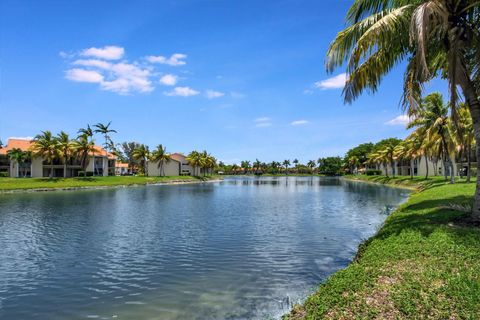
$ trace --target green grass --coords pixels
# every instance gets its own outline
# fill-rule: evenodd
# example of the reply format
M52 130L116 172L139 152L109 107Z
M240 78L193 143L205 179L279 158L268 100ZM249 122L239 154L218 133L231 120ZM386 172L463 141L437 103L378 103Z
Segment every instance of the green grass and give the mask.
M86 177L64 178L0 178L0 192L5 191L17 190L36 189L65 188L96 187L130 185L138 185L158 183L166 183L178 181L188 182L189 181L210 180L216 177L214 176L201 177L183 176L157 177L133 176L110 176L106 177Z
M355 175L348 175L344 178L351 180L363 181L368 182L397 186L406 187L411 189L420 190L424 190L433 187L447 184L451 183L449 179L447 180L442 176L431 176L427 179L424 177L420 177L416 176L412 178L409 176L397 176L393 177L379 176ZM464 182L466 179L459 180L458 178L454 178L456 182Z
M446 184L442 178L404 180L407 178L362 177L358 179L383 183L414 185L425 190L412 194L411 198L388 218L378 234L361 245L356 259L346 268L334 274L302 305L297 305L285 319L480 319L480 229L465 223L468 213L450 209L466 207L472 204L475 183Z

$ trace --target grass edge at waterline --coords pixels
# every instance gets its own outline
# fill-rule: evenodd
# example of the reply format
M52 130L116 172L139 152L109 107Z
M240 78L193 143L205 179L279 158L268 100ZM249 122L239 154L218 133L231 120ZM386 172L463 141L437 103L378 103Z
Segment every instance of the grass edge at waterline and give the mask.
M140 185L159 184L191 183L211 181L221 179L221 177L214 175L207 176L170 176L160 177L138 176L115 176L97 177L99 176L89 177L59 178L0 178L0 193L16 191L36 191L57 190L114 187Z
M480 228L464 224L462 220L468 217L469 213L465 212L472 205L475 183L465 183L449 184L438 177L426 180L420 178L411 180L404 185L411 187L415 185L419 192L413 193L408 200L389 216L377 234L358 247L357 257L348 267L333 274L301 305L295 305L290 314L284 316L284 319L351 319L362 318L394 319L431 318L435 319L452 318L469 319L480 318L480 236ZM398 185L411 177L389 178L374 176L361 176L353 179L362 181Z

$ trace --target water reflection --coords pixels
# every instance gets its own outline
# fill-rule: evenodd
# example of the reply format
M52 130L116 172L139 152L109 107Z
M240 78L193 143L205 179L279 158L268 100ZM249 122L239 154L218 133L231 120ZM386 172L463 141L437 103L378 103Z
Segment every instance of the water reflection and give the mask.
M287 311L291 304L304 298L319 283L334 271L345 266L352 258L360 241L372 235L384 220L387 214L408 195L402 190L346 181L336 178L301 177L257 178L232 177L222 182L197 185L155 186L91 191L4 195L0 198L0 319L76 319L80 318L171 319L233 319L277 317Z

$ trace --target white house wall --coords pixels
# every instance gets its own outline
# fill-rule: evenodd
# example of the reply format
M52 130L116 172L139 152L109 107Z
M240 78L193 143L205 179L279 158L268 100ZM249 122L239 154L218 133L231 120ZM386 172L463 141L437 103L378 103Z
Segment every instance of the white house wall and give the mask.
M172 160L171 161L164 163L163 168L165 175L166 176L176 176L180 175L180 164L178 161ZM160 168L158 166L159 162L155 162L148 162L147 167L148 165L148 175L151 176L162 176Z

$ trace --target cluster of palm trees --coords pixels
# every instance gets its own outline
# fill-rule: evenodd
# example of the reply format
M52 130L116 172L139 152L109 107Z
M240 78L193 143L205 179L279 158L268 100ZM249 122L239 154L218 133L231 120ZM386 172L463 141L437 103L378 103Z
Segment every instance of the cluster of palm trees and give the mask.
M113 143L109 135L117 131L110 129L110 122L106 125L99 123L92 126L89 125L85 128L80 128L76 137L72 139L66 132L62 131L55 136L51 131L43 131L34 137L30 150L24 151L16 148L9 150L8 155L10 159L17 162L21 171L20 175L26 175L26 169L24 164L30 161L34 157L42 157L44 161L50 164L50 177L54 177L54 165L56 160L60 160L63 165L63 176L67 178L67 166L70 161L74 159L78 161L85 175L86 175L86 169L89 163L89 155L95 151L94 138L95 133L103 135L105 139L105 147L113 151Z
M406 67L403 88L403 104L410 117L422 112L421 100L424 84L436 77L440 76L448 80L450 92L449 107L453 110L457 109L459 100L463 97L472 118L472 123L476 145L480 144L480 4L478 0L428 0L406 1L376 0L355 0L347 14L347 27L336 36L327 53L326 68L331 72L345 63L347 67L347 80L343 91L345 102L351 103L365 91L375 92L386 74L397 64L406 60ZM473 221L480 221L480 183L476 190L472 216ZM448 141L441 141L442 153L451 152L448 148ZM480 158L480 148L476 148L477 158ZM477 170L477 180L480 180L480 170Z
M264 173L273 174L288 174L292 173L305 174L314 174L320 171L325 161L324 157L317 160L310 160L305 164L303 164L297 159L292 160L286 159L281 162L273 161L268 163L260 161L259 159L252 161L245 160L240 162L240 165L234 164L230 165L226 165L222 163L219 163L219 169L229 174L266 174Z
M353 155L345 159L346 166L350 168L357 168L363 166L377 166L381 165L386 169L388 165L392 170L392 175L395 175L396 163L408 161L410 166L410 174L413 178L415 159L425 158L426 179L429 174L429 161L434 167L434 175L437 175L437 163L442 162L443 172L446 178L449 170L451 183L454 183L454 165L459 159L460 163L465 160L467 165L466 178L469 183L471 179L471 168L472 152L475 148L475 141L472 120L468 109L463 103L453 110L444 102L441 93L432 93L421 100L418 111L410 117L407 127L414 130L404 141L393 138L385 140L371 151L363 162L359 161L358 156ZM385 171L388 176L388 170Z
M208 173L212 173L217 164L216 158L211 155L206 151L200 152L196 151L192 151L187 155L186 159L194 171L192 175L196 176L200 175L202 170L204 175Z

